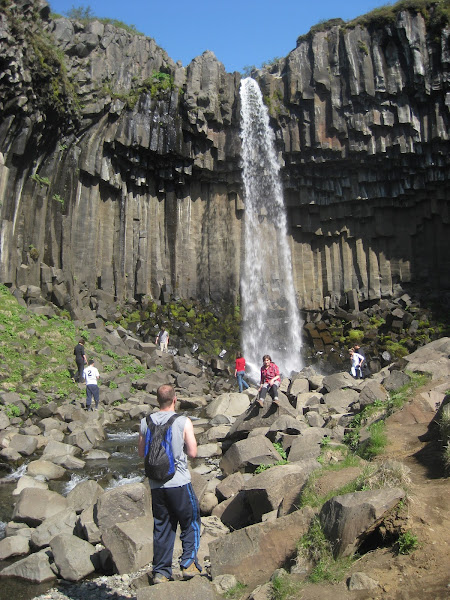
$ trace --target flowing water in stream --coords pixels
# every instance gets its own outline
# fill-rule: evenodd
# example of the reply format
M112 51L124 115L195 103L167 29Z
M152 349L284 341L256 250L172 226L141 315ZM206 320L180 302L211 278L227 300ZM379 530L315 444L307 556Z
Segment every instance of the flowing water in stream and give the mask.
M280 167L275 150L273 132L270 127L268 111L263 102L261 91L255 80L246 77L241 83L241 129L245 216L245 256L241 282L243 317L242 347L252 379L258 379L263 354L269 354L285 376L300 369L301 328L293 279L291 255L287 232L286 214L279 172Z

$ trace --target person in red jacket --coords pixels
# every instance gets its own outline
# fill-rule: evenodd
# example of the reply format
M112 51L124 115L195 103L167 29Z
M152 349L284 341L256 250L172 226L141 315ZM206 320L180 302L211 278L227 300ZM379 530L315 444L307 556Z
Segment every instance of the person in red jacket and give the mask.
M237 380L239 388L239 392L242 393L244 389L248 389L250 387L244 379L245 375L245 358L243 357L241 352L238 352L236 356L235 371L235 376Z
M263 365L261 369L261 374L260 387L258 391L259 396L257 402L261 408L263 407L264 399L268 391L274 405L279 405L278 394L278 388L281 382L279 367L274 363L269 355L263 355Z

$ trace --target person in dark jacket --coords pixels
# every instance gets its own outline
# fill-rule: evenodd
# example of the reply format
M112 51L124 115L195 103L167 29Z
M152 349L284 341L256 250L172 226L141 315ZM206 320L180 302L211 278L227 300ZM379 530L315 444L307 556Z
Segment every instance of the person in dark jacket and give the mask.
M79 382L83 382L84 376L83 377L84 366L87 365L87 360L84 347L84 339L80 339L78 343L75 347L74 350L75 359L77 367L77 374L75 377L75 381Z

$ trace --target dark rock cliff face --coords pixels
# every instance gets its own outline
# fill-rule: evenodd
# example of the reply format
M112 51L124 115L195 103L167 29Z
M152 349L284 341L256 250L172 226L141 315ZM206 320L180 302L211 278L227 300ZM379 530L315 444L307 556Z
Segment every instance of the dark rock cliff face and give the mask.
M183 298L237 300L243 248L244 203L241 179L239 124L239 73L229 74L209 51L185 67L174 63L154 41L99 22L84 24L62 19L51 20L45 2L6 2L0 22L0 196L1 208L0 282L40 286L45 297L77 311L100 293L116 299L158 297L164 286ZM393 23L352 28L335 25L328 30L307 35L290 55L269 69L255 73L270 109L281 161L295 281L300 308L312 309L395 295L409 282L439 292L450 289L449 248L449 29L428 30L423 15L400 11Z

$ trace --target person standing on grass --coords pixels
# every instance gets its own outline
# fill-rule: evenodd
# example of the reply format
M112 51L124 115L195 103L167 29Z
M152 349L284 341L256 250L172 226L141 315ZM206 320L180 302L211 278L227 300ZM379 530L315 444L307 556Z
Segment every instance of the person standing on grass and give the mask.
M75 359L77 367L77 371L76 380L78 383L82 383L83 379L83 370L87 362L84 345L84 339L81 338L76 346L75 345L74 351Z
M91 406L92 398L94 398L95 408L98 409L99 401L99 393L98 380L100 376L98 369L94 365L94 360L90 359L88 365L84 370L83 374L86 385L86 410L92 410Z

